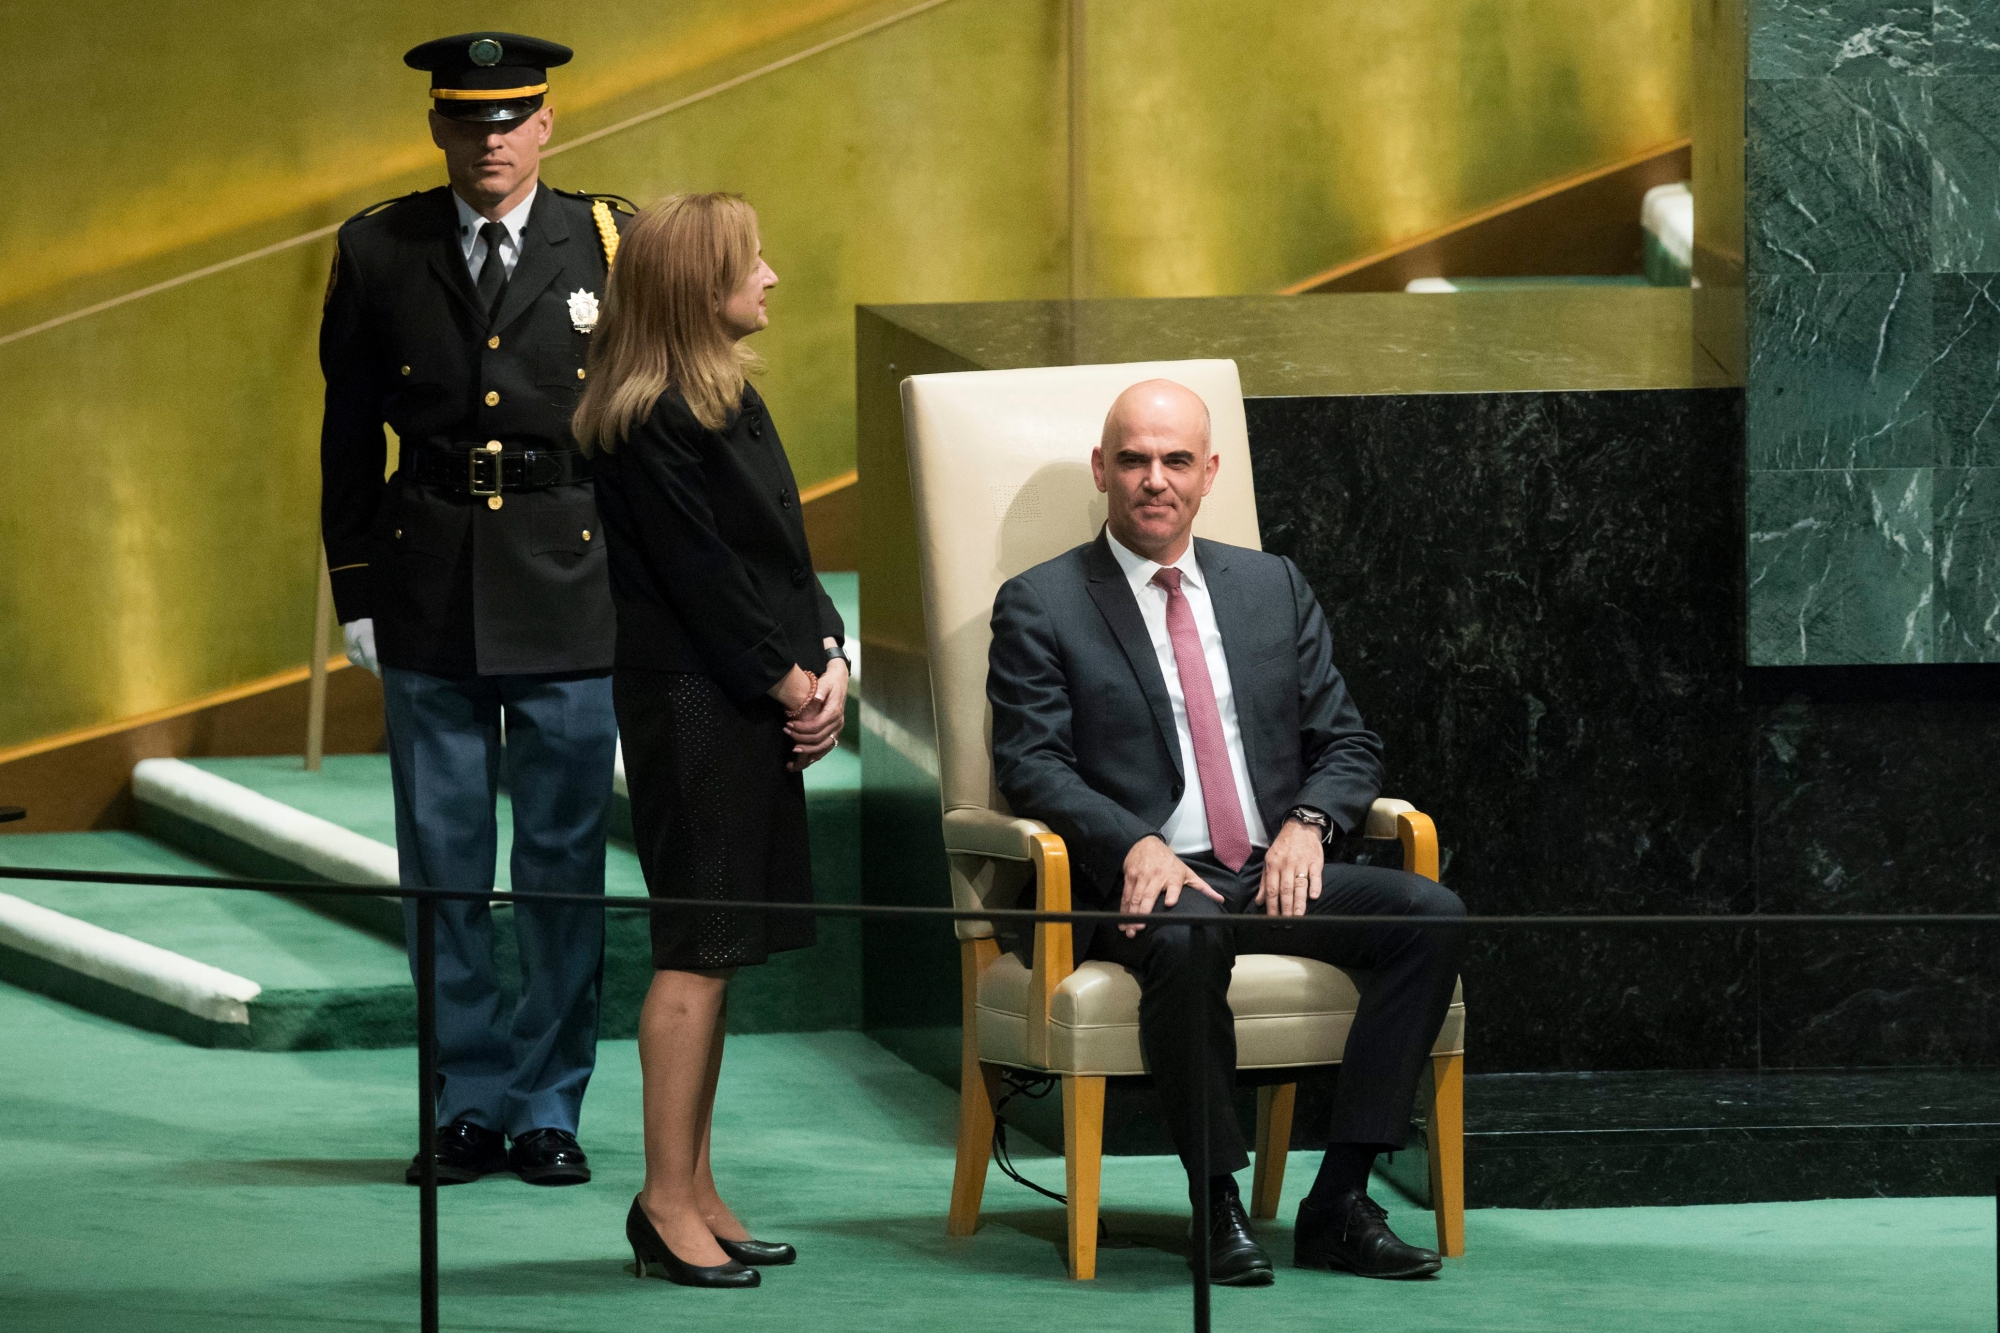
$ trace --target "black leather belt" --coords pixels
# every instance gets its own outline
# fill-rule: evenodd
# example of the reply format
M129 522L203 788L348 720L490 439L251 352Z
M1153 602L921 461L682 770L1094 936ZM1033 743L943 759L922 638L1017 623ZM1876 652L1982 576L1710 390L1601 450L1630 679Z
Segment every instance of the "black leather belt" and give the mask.
M539 489L588 481L593 476L589 460L577 450L538 450L494 451L483 445L430 445L419 447L410 461L415 481L459 494L483 497L509 492Z

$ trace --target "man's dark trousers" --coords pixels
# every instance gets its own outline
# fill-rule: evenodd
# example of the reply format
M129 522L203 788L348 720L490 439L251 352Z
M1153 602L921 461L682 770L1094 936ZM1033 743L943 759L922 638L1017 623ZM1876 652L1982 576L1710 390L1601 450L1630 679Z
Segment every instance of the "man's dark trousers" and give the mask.
M1208 1162L1211 1175L1235 1172L1249 1163L1234 1109L1236 1033L1227 995L1233 961L1238 953L1273 953L1314 958L1354 972L1361 996L1340 1069L1328 1141L1400 1148L1406 1137L1419 1078L1453 996L1463 947L1461 929L1395 923L1310 927L1274 919L1255 927L1205 927L1206 950L1195 952L1192 928L1150 924L1133 939L1107 924L1095 928L1088 956L1126 966L1141 982L1140 1038L1176 1148L1190 1170L1195 1157L1196 1098L1205 1085L1208 1102ZM1418 915L1459 919L1465 911L1457 895L1426 878L1398 870L1331 862L1324 865L1321 896L1308 902L1308 915ZM1205 852L1181 856L1190 869L1229 901L1222 905L1193 888L1183 888L1173 909L1156 902L1154 913L1181 916L1255 913L1264 852L1256 848L1241 870L1233 873ZM1206 1067L1194 1067L1197 1029Z
M382 679L395 798L400 879L404 885L480 890L494 887L498 830L496 803L503 764L513 815L511 887L514 891L603 895L606 833L616 741L608 675L445 677L386 667ZM485 902L440 902L437 908L438 1124L461 1119L517 1137L533 1129L577 1130L581 1101L594 1066L604 934L603 911L598 905L512 904L523 992L509 1013L494 965L492 913ZM415 903L405 899L406 938L415 948Z

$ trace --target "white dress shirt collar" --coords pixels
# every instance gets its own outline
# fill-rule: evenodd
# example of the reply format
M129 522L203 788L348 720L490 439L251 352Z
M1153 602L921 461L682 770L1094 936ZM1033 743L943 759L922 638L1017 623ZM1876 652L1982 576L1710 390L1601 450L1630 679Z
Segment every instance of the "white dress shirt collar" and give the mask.
M1126 548L1106 527L1105 535L1114 557L1136 593L1151 584L1154 575L1162 568L1174 568L1182 571L1183 587L1205 588L1205 583L1191 537L1181 557L1165 565L1148 559Z
M458 239L470 271L476 280L484 259L484 242L479 233L487 221L453 190L452 194L458 221ZM509 238L501 256L510 276L521 252L522 238L539 187L531 191L511 210L497 219L507 230Z

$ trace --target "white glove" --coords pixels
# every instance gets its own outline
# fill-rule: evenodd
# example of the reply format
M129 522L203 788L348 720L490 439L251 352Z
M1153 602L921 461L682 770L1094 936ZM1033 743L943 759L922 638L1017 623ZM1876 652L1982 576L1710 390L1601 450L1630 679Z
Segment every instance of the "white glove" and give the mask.
M379 678L381 673L377 657L373 624L372 618L365 618L342 624L346 658L354 665L364 668Z

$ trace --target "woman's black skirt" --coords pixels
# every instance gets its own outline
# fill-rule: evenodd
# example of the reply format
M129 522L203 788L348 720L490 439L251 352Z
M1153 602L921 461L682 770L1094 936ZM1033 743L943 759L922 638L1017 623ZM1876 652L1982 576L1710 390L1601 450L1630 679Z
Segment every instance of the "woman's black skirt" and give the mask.
M617 668L613 684L636 847L652 897L807 904L813 898L803 775L785 770L792 753L781 708L767 697L736 705L704 674ZM650 917L655 968L693 971L761 964L772 954L815 943L814 917L804 912L766 913L692 908L655 910Z

